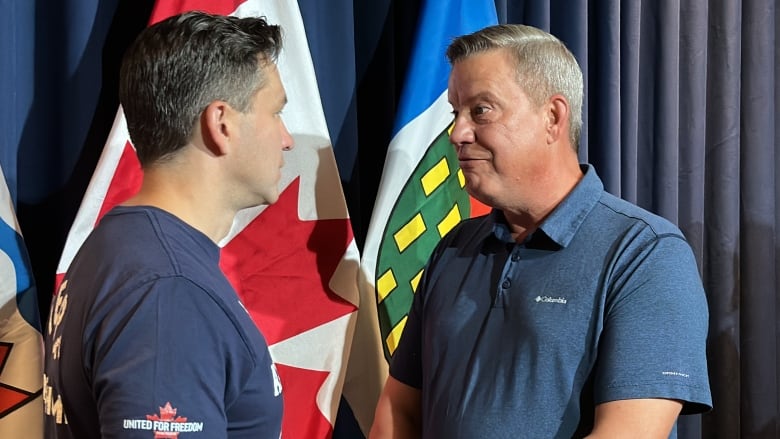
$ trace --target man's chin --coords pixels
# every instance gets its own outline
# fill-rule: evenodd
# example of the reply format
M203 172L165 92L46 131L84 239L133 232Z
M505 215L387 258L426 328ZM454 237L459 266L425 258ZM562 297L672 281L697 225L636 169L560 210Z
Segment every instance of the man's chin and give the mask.
M246 209L250 209L255 208L261 206L265 206L273 204L277 202L280 198L280 194L278 191L273 193L268 193L260 195L249 204L241 208L241 210Z
M271 194L266 194L264 202L262 204L270 205L275 203L279 200L280 196L280 195L279 191L277 191Z

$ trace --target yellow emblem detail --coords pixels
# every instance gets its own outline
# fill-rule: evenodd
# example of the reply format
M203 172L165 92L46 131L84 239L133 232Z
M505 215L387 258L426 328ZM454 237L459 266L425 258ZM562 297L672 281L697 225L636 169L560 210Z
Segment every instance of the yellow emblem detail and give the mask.
M404 316L399 323L395 326L387 337L386 343L391 356L397 347L402 333L408 318L408 316Z
M454 204L443 220L438 224L437 228L440 236L442 237L446 235L449 231L461 221L461 217L459 209L457 204Z
M446 157L444 157L435 164L431 169L422 176L421 182L425 196L428 196L448 178L450 174Z
M403 252L406 248L426 231L426 227L421 214L418 212L415 216L393 235L394 239L399 250L399 252Z
M376 285L376 289L378 297L378 302L381 302L396 288L397 284L395 277L393 274L392 269L389 269L381 276L377 279Z

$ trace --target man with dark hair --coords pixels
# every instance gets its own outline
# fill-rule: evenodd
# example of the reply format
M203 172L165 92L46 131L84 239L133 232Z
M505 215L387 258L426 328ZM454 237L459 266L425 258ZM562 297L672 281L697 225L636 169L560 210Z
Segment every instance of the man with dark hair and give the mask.
M445 237L433 252L420 282L376 412L371 438L594 438L674 438L677 415L704 411L711 407L705 350L708 324L707 303L693 254L679 229L670 222L607 193L592 166L578 163L577 147L581 129L583 78L574 56L556 37L530 26L498 25L455 39L446 52L452 66L447 92L455 120L450 134L470 195L493 208L491 214L462 222Z
M241 209L277 201L284 150L291 150L293 141L280 116L287 99L275 62L281 49L281 29L260 18L235 18L191 12L169 18L144 30L124 55L120 76L120 100L144 175L139 194L107 213L81 247L54 298L46 331L44 400L47 438L126 438L177 437L177 432L201 438L280 438L283 390L265 341L219 267L220 250L217 244L229 231L235 214Z

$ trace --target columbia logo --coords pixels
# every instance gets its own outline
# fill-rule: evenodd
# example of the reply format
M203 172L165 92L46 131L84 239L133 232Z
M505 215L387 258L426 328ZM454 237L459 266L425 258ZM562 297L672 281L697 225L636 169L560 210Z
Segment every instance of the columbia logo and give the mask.
M567 299L562 297L556 297L558 298L546 296L537 296L534 300L538 303L548 303L567 304Z
M681 372L671 371L666 371L662 372L662 375L673 376L677 376L685 378L689 378L689 375Z

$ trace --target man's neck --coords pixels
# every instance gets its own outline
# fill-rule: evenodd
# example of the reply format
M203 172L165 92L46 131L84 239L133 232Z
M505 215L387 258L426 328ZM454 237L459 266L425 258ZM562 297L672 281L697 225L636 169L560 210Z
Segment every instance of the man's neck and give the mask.
M221 203L218 189L204 178L196 179L188 178L180 173L172 172L166 168L152 169L145 170L142 187L137 195L122 204L127 205L146 205L159 208L175 216L194 228L203 233L217 244L229 231L236 212L228 208Z
M516 209L504 209L503 212L512 236L516 242L521 242L528 236L535 231L576 186L584 176L578 162L575 165L557 168L558 172L550 173L549 181L540 185L539 193L541 197Z

